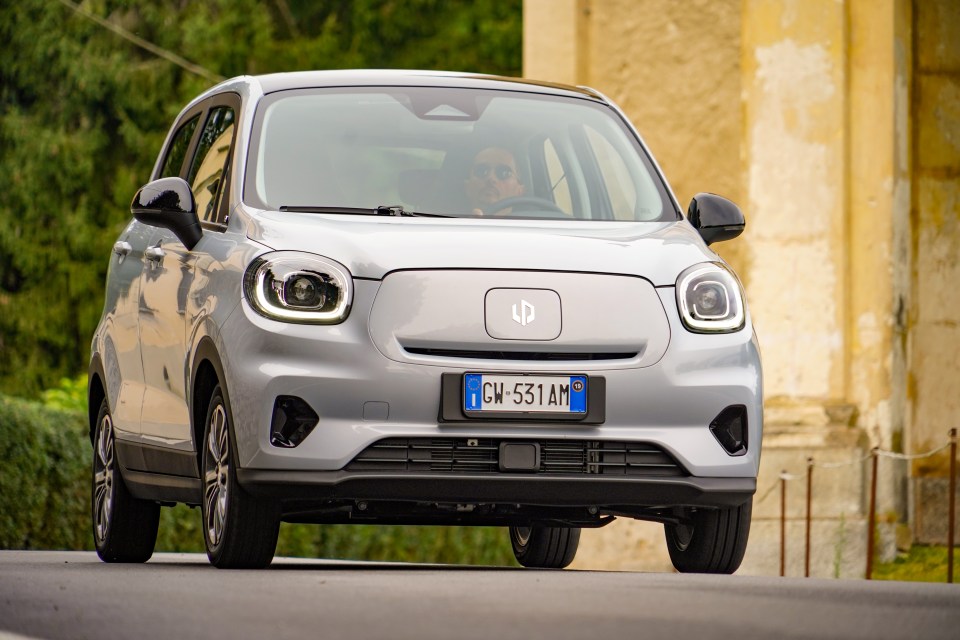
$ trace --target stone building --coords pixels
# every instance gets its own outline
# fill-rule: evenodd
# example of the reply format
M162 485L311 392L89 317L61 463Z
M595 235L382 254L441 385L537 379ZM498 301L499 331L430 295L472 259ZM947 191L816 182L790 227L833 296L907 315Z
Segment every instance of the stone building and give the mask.
M699 191L717 192L740 203L748 222L743 237L716 247L744 281L762 351L765 376L765 441L750 544L742 573L775 573L779 567L779 472L805 475L809 456L817 463L813 478L813 575L862 576L869 465L860 461L872 447L913 454L932 450L947 442L949 428L960 427L960 22L960 3L955 0L524 0L524 76L595 87L619 103L640 130L684 205ZM890 556L895 532L902 544L946 541L948 455L943 453L914 462L880 458L878 478L882 552ZM659 524L619 523L584 535L576 566L661 569L669 567ZM788 482L787 575L803 575L805 481Z

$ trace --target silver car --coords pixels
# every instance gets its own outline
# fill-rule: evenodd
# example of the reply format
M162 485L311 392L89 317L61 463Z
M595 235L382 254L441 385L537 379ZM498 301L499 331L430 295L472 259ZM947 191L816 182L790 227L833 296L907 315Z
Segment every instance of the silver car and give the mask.
M738 236L745 225L739 208L717 195L699 194L685 215L640 137L619 109L596 90L495 77L431 72L335 71L240 77L223 82L189 103L172 125L148 183L132 198L133 219L112 247L103 315L92 341L89 396L93 467L92 522L97 551L106 562L144 562L153 554L161 505L200 505L208 558L217 567L263 567L274 557L280 522L496 525L507 528L516 558L525 567L565 567L574 559L582 527L601 527L620 517L663 522L670 556L679 571L730 573L738 568L746 547L761 449L762 381L758 347L739 280L709 244Z

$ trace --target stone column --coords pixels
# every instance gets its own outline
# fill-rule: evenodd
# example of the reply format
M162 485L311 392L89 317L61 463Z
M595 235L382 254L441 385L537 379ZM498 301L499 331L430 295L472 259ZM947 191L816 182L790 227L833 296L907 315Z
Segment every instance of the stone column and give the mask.
M861 457L872 446L901 449L906 386L904 323L909 291L910 160L909 156L910 0L744 0L743 11L744 176L749 246L745 278L764 361L766 408L765 452L759 482L761 490L775 482L780 468L803 476L807 457L835 465ZM824 557L814 558L815 575L832 562L839 576L862 573L865 533L865 491L869 486L869 465L854 465L818 470L814 476L814 545ZM883 556L892 553L892 514L906 515L901 487L906 465L884 459L880 463L878 506L884 535ZM802 553L805 482L790 483L788 561L795 576ZM780 511L767 500L754 506L762 530Z
M529 78L574 85L588 83L587 72L589 55L587 17L590 11L588 0L523 0L523 76Z
M846 361L849 283L847 277L849 222L847 217L848 179L846 162L847 66L847 24L844 3L833 0L746 0L743 5L742 82L746 212L749 222L746 237L750 252L745 277L764 360L765 390L769 422L774 423L820 426L847 420L847 416L830 414L833 407L847 404Z
M848 19L845 2L831 0L744 0L742 7L741 83L745 212L747 219L745 268L742 273L764 362L765 431L751 539L742 570L747 573L768 573L779 556L779 472L784 469L799 479L805 474L807 458L838 463L860 456L859 431L848 426L856 419L848 398L849 251L848 96ZM863 469L853 466L815 476L814 499L820 519L811 536L822 550L837 548L838 565L854 566L856 542L866 535L862 503ZM787 575L803 575L805 481L788 483ZM825 558L814 559L817 576Z

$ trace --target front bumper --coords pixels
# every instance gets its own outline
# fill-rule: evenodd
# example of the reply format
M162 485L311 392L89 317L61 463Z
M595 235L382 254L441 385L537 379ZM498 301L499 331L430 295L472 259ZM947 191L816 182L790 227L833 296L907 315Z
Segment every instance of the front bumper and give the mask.
M315 326L285 324L262 318L242 302L223 326L220 345L231 401L241 479L253 491L283 496L285 491L310 497L375 498L398 491L395 500L479 501L570 500L585 504L610 504L606 490L627 504L661 505L666 503L712 506L743 502L753 492L758 469L762 431L762 395L759 350L748 319L746 329L733 334L695 335L682 329L671 287L657 288L671 331L669 346L657 363L640 367L636 361L529 362L404 355L404 361L386 357L373 341L367 324L380 282L357 280L351 316L341 325ZM366 447L388 438L479 438L525 440L564 439L650 443L669 453L686 472L687 477L667 480L534 477L530 475L483 477L482 484L470 475L442 477L403 474L393 482L385 475L361 476L342 472ZM606 395L604 420L598 424L512 420L442 421L442 376L467 371L576 373L604 378ZM300 396L321 416L318 426L298 447L285 449L269 444L272 408L278 395ZM745 455L729 456L707 427L727 405L746 406L749 447Z

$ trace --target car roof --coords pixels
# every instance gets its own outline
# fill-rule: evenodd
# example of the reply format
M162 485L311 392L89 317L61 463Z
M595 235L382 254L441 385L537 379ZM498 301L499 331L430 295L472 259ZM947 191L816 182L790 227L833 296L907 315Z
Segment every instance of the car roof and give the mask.
M307 88L359 86L417 86L471 88L518 91L586 98L602 101L603 97L592 89L510 77L466 73L422 70L365 70L354 70L301 71L242 77L251 84L257 84L264 94L287 90Z

